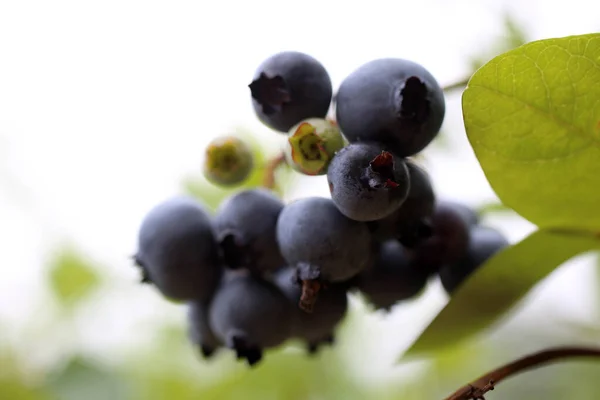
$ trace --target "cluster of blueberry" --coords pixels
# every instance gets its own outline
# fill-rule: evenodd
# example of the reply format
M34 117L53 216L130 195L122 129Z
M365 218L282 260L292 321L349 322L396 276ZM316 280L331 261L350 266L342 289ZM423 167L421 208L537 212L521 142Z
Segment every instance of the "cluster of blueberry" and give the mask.
M392 305L420 294L429 279L437 275L450 294L465 278L508 242L497 230L481 225L477 214L465 205L436 197L428 173L410 158L426 147L438 133L444 119L445 103L442 89L428 71L414 62L400 59L380 59L364 64L343 81L335 98L335 119L326 117L332 109L332 85L326 69L314 58L299 52L282 52L271 57L261 65L249 87L256 116L268 127L288 135L284 160L296 170L307 175L327 175L331 198L307 197L284 204L269 188L242 189L221 203L214 217L196 200L182 195L162 202L149 211L141 225L135 261L142 271L143 281L153 283L165 297L187 302L190 337L206 358L221 346L231 349L251 366L260 360L264 349L276 347L293 337L304 341L312 354L320 345L333 342L334 330L347 311L347 294L357 290L376 308L388 310ZM253 166L252 152L240 138L228 137L215 139L208 147L204 173L209 180L222 185L235 185L245 180Z

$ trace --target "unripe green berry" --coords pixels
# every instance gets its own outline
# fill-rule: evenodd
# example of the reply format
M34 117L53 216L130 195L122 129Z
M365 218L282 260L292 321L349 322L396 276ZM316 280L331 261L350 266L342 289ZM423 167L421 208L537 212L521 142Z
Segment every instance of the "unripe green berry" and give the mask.
M252 151L248 144L239 138L234 136L223 136L217 138L210 142L206 149L204 164L204 174L207 180L215 184L223 186L229 186L239 184L245 180L252 171L254 164Z
M328 120L316 118L311 118L303 121L291 128L288 134L288 139L285 146L286 161L294 170L307 175L323 175L327 173L327 169L331 160L337 151L344 147L345 143L340 131L336 123Z

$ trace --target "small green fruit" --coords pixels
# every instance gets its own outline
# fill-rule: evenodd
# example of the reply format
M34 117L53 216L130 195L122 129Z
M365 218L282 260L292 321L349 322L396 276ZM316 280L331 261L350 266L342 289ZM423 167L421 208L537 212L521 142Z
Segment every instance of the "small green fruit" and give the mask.
M211 141L207 147L204 162L204 174L207 180L215 184L223 186L229 186L239 184L245 180L252 171L254 164L252 150L248 144L239 138L234 136L222 136Z
M288 139L285 148L286 161L294 170L307 175L323 175L327 173L327 169L331 160L337 151L344 147L345 143L342 135L336 123L328 120L316 118L311 118L303 121L291 128L288 134Z

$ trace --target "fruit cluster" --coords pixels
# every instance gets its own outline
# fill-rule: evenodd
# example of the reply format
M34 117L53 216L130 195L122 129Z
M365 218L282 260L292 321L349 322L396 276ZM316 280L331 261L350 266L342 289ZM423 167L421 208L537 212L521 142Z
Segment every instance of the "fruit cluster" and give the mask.
M241 189L223 202L213 216L196 200L182 195L167 200L151 209L140 226L135 263L141 269L144 282L153 283L163 296L188 304L189 338L207 358L218 348L230 348L251 366L261 359L263 350L281 345L290 338L302 339L311 353L324 343L333 343L334 331L347 312L348 293L359 292L376 308L386 310L399 302L419 295L429 279L437 275L450 294L476 269L509 242L498 231L481 225L477 214L467 206L436 197L428 173L411 157L425 148L438 134L445 115L444 93L432 75L419 64L401 59L378 59L361 66L343 81L334 100L331 81L325 68L311 56L297 52L282 52L268 58L258 69L249 87L255 114L268 128L287 134L284 155L278 158L305 175L326 175L331 197L306 197L285 204L268 188ZM237 137L218 137L207 147L204 174L213 183L228 186L242 183L255 165L249 146ZM327 117L335 102L335 119Z

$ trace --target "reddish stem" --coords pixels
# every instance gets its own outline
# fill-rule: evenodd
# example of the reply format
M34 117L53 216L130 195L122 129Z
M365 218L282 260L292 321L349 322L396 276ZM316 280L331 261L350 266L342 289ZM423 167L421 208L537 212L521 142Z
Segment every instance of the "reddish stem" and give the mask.
M600 348L561 347L542 351L522 358L507 364L484 375L475 381L460 388L444 400L479 400L484 399L483 395L494 388L497 383L509 377L533 368L539 367L549 363L563 359L577 357L595 357L600 358Z
M280 154L270 160L269 161L266 166L265 169L263 181L263 187L270 189L274 189L276 184L275 173L277 168L286 162L284 151L280 153Z

